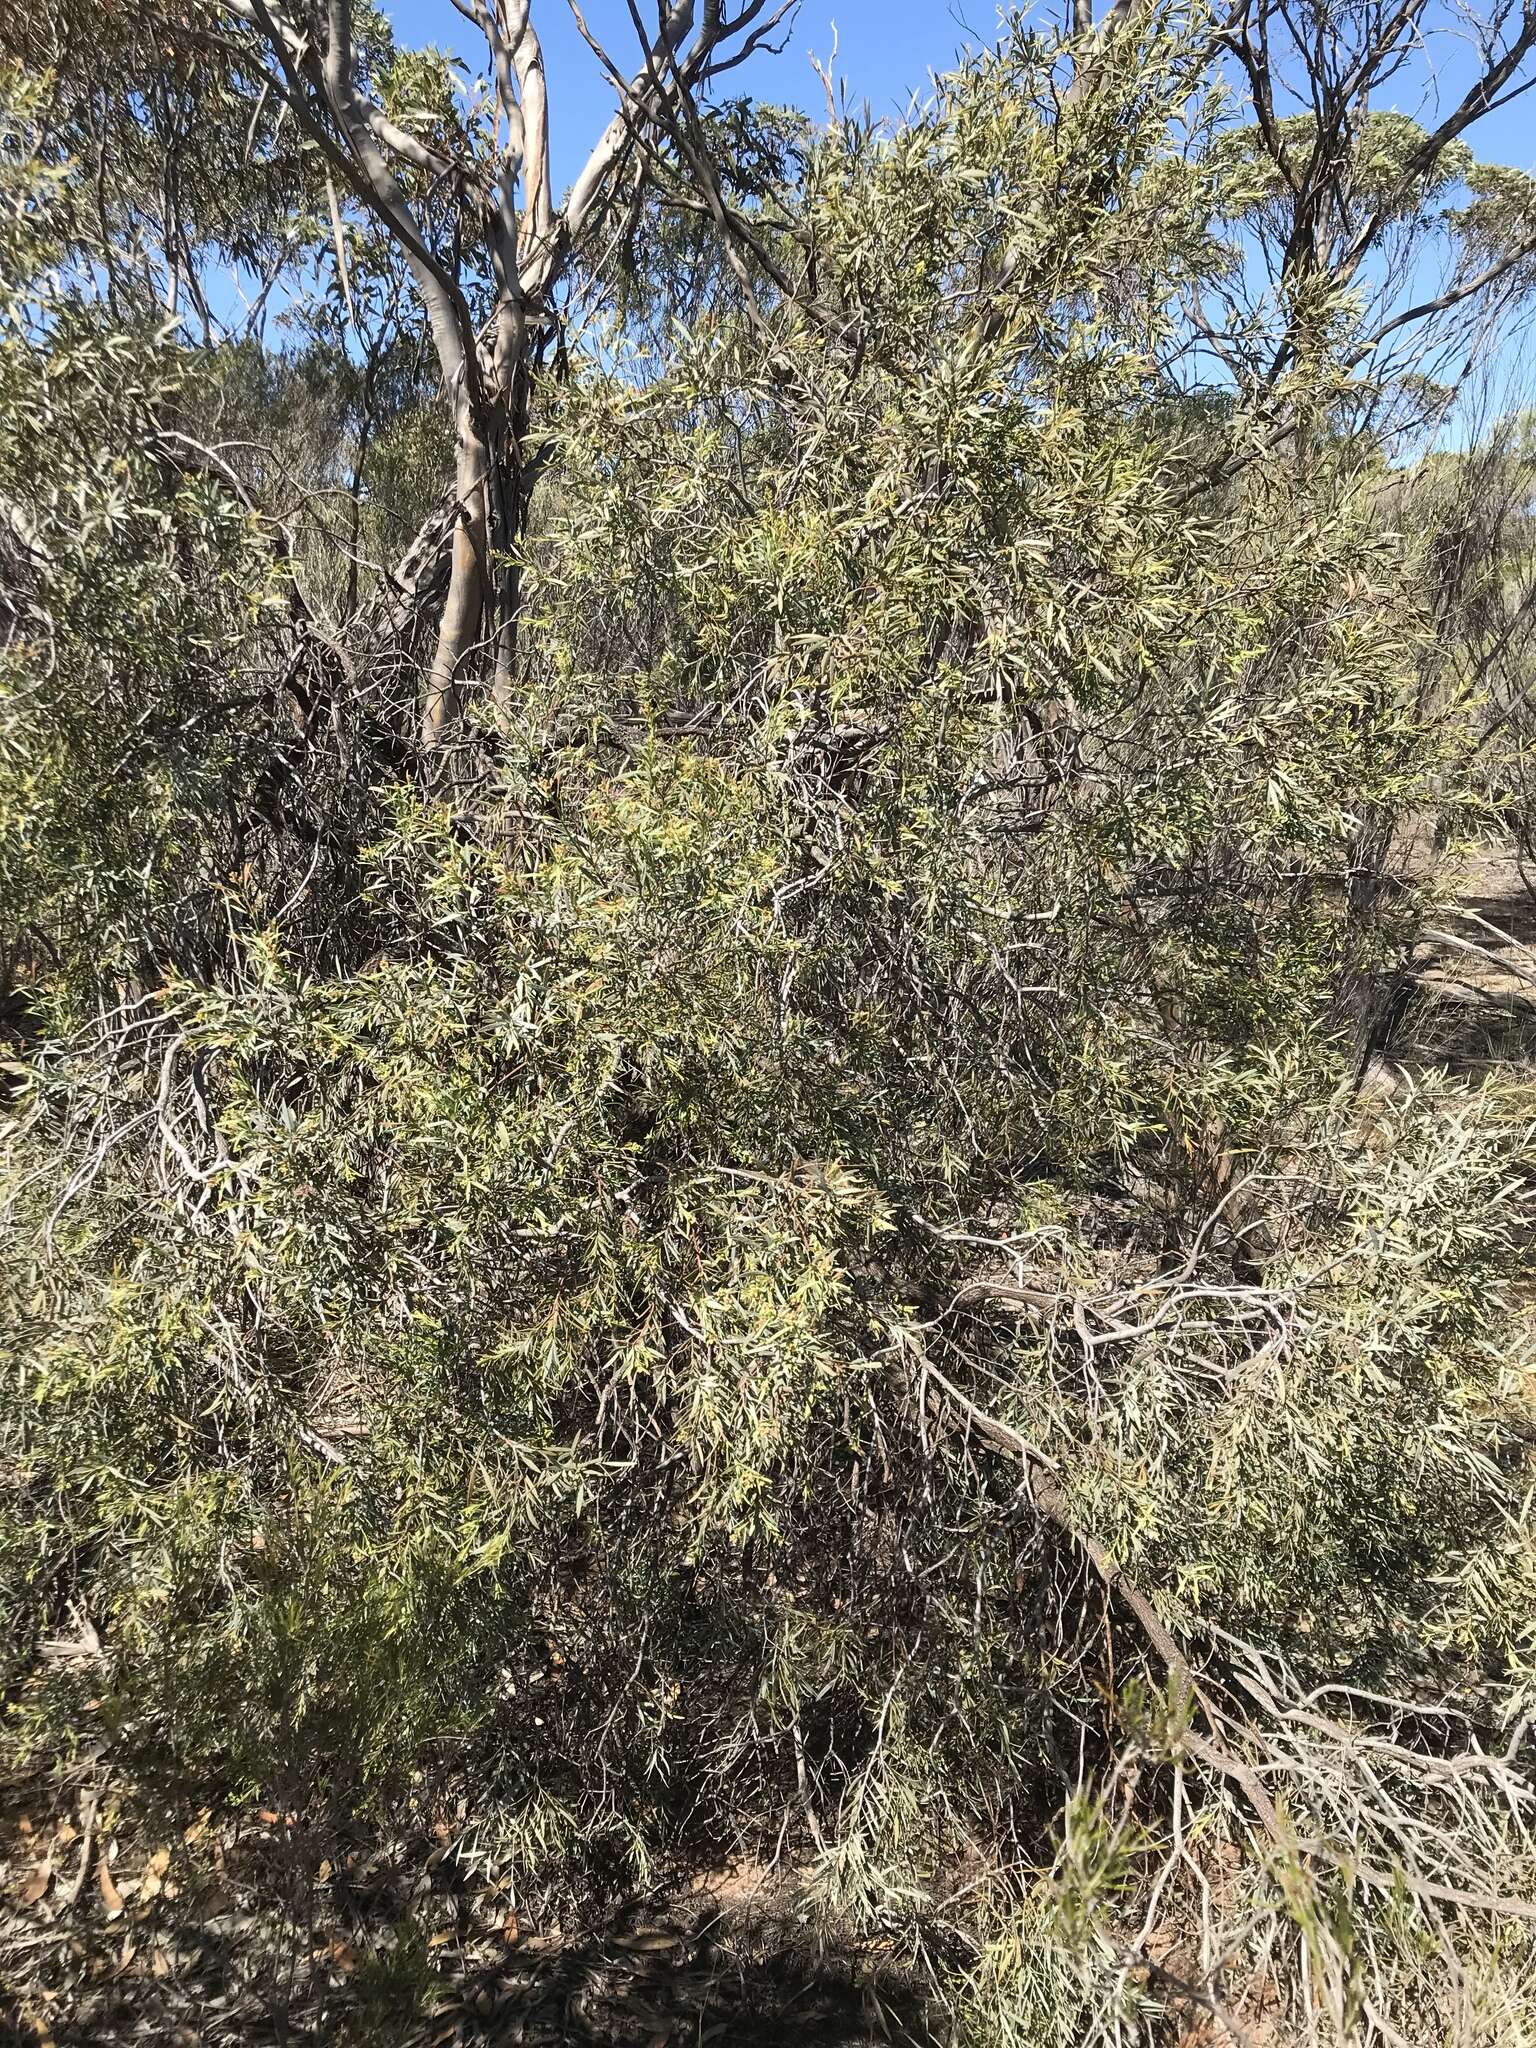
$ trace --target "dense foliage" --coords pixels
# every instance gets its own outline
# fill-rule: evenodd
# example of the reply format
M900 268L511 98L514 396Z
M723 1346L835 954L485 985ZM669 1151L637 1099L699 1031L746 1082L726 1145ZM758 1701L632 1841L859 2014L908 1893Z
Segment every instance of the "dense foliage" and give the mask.
M1480 271L1517 306L1536 199L1460 139L1362 111L1305 237L1284 165L1325 159L1317 121L1240 98L1204 15L1167 7L1063 47L1017 24L895 131L752 110L680 113L567 288L568 348L537 341L518 427L515 588L493 562L486 659L457 670L450 737L418 715L447 580L452 427L433 394L411 259L282 138L223 163L206 246L227 251L230 213L308 223L285 337L192 338L106 269L119 224L62 174L69 153L151 149L153 123L68 67L9 75L0 143L0 898L5 914L3 1741L15 1785L103 1788L122 1839L174 1816L187 1891L210 1816L284 1814L306 1888L279 1901L304 1966L322 1857L347 1829L416 1831L461 1871L497 1871L524 1919L579 1919L743 1862L778 1863L805 1938L899 1970L939 2036L981 2044L1198 2039L1509 2043L1536 2035L1528 1723L1536 1708L1528 1312L1530 1095L1521 1060L1401 1053L1467 841L1525 814L1529 458L1518 422L1466 456L1419 459L1429 354L1383 359L1396 315L1345 263L1351 206L1379 220L1400 280L1445 245L1452 335ZM414 2040L439 1991L421 1898L373 1940L387 1967L306 2023ZM370 23L369 66L442 138L457 114ZM236 19L220 89L266 121ZM498 272L472 252L459 279L472 312Z

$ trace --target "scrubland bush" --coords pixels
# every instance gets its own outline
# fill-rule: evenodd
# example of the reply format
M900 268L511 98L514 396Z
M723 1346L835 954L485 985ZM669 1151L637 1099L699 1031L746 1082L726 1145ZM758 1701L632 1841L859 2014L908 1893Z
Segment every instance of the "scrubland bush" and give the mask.
M100 303L84 204L55 181L45 89L13 80L4 137L2 849L11 1038L4 1126L5 1748L20 1779L109 1764L126 1799L221 1813L258 1801L324 1824L452 1814L455 1842L570 1916L749 1857L782 1859L818 1940L898 1957L957 2041L1171 2040L1192 2019L1236 2040L1516 2042L1536 2028L1527 1735L1532 1699L1528 1083L1427 1071L1393 1093L1360 1085L1442 877L1431 856L1477 824L1483 708L1433 492L1389 489L1379 311L1329 251L1363 208L1400 235L1493 233L1456 136L1355 122L1348 173L1294 125L1278 146L1333 168L1303 261L1228 323L1235 369L1218 392L1191 389L1191 339L1302 208L1213 57L1210 19L1172 7L1125 19L1075 57L1018 26L895 132L796 129L713 208L685 326L593 339L528 401L540 454L518 547L516 667L461 671L450 736L416 727L439 571L334 611L358 578L308 536L301 559L216 419L228 360ZM662 293L683 158L665 132L631 264ZM1530 226L1524 189L1497 187L1506 252Z

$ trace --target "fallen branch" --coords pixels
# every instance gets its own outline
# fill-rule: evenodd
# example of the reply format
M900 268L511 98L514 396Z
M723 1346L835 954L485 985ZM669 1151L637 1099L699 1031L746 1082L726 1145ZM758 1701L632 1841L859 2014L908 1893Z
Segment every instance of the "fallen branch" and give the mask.
M87 1798L83 1814L82 1848L77 1871L69 1885L60 1891L59 1900L64 1907L70 1908L77 1904L92 1864L97 1820L101 1803L110 1774L108 1770L94 1783Z

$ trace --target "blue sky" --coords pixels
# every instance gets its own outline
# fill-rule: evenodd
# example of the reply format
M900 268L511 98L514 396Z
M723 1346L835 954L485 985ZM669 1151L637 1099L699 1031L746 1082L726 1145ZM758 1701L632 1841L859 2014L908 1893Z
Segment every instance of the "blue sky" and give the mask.
M803 0L781 56L763 55L730 76L726 89L801 105L816 115L825 107L822 89L809 61L812 51L825 62L836 46L835 70L854 105L866 101L876 116L899 115L913 91L925 92L929 72L946 68L964 45L993 41L998 31L994 0ZM612 111L613 99L563 0L534 0L550 88L553 167L557 190L569 182ZM449 0L382 0L401 40L409 44L435 43L456 51L477 68L484 63L483 47ZM1526 169L1536 168L1536 97L1536 92L1492 117L1479 129L1479 154ZM584 0L583 12L594 33L622 60L635 52L635 37L625 0ZM1428 78L1423 66L1408 68L1378 104L1417 114ZM1441 52L1440 96L1451 101L1460 94L1472 55L1447 41ZM643 18L654 14L654 0L639 0ZM1451 9L1438 8L1440 22L1451 24Z
M729 76L725 90L798 105L817 115L825 109L824 93L809 61L812 52L825 63L831 55L837 30L836 74L846 80L853 105L867 100L876 116L899 114L913 90L923 91L929 69L946 69L962 45L996 38L995 0L984 0L971 11L971 32L941 0L804 0L781 55L762 54ZM613 110L612 93L575 26L566 0L534 0L534 16L543 42L551 105L553 171L557 190L570 181ZM458 52L477 68L484 62L483 45L448 0L381 0L400 40L417 45L431 42ZM636 38L625 0L583 0L583 15L594 33L621 63L637 56ZM638 0L642 19L654 18L655 0Z
M876 118L899 118L913 95L927 96L931 73L948 68L962 49L995 41L999 33L998 0L802 0L780 54L764 53L726 79L723 90L801 106L815 118L824 116L825 96L810 56L828 60L852 107L867 105ZM551 108L553 174L557 198L573 178L614 110L614 95L574 22L567 0L532 0L544 47ZM1373 104L1429 120L1456 105L1478 71L1477 56L1456 13L1457 0L1431 0L1426 25L1433 34L1433 72L1423 57L1407 63ZM1450 445L1476 434L1479 418L1528 404L1533 352L1508 334L1476 358L1480 370L1436 432ZM446 46L478 73L485 65L484 44L450 0L379 0L403 44ZM1479 123L1468 139L1482 159L1536 171L1536 95L1534 91ZM592 31L622 64L637 60L636 36L625 0L580 0ZM1045 0L1034 16L1044 27L1062 20L1068 0ZM657 0L636 0L643 19L654 18ZM1433 268L1422 279L1431 290L1439 287ZM1110 0L1095 0L1095 12L1101 16Z

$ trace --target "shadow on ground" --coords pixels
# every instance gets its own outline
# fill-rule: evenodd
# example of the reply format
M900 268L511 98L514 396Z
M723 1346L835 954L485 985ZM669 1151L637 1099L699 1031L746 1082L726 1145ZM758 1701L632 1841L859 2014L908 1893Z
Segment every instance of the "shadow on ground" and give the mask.
M35 1824L7 1858L10 1899L0 1927L0 2048L93 2048L151 2042L165 2048L391 2048L701 2048L928 2048L920 2001L878 1955L815 1952L794 1921L788 1873L731 1872L678 1898L627 1903L600 1928L572 1932L522 1927L500 1884L487 1886L451 1854L433 1855L422 1842L305 1860L302 1884L281 1823L218 1843L195 1876L185 1846L169 1859L139 1844L130 1856L58 1828L50 1838Z

